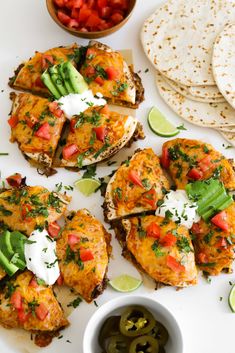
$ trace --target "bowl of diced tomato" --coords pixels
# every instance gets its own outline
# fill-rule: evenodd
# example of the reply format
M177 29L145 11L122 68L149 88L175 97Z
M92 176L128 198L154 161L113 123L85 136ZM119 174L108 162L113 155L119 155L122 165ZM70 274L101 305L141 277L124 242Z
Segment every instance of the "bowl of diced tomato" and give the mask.
M116 31L126 23L130 17L136 4L136 0L46 0L48 12L54 21L62 28L75 36L92 39L93 38L98 38L106 36Z

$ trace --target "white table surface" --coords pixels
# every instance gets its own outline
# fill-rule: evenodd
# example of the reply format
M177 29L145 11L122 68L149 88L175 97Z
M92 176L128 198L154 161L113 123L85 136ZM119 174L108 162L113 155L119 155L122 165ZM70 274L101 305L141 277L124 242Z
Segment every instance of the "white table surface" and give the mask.
M9 143L10 129L6 122L10 111L9 89L7 85L8 79L21 61L30 57L35 50L42 51L55 46L69 44L75 41L85 45L87 41L72 36L58 27L49 16L46 9L45 0L2 0L0 10L0 152L10 152L9 156L0 158L0 168L3 178L15 172L19 172L28 177L28 183L32 185L40 184L53 189L56 183L62 181L66 185L71 185L79 177L78 173L61 170L54 176L47 178L38 175L35 169L31 168L18 150L17 145ZM235 353L234 342L235 314L231 313L227 303L228 294L231 287L228 281L235 282L235 275L223 275L213 278L210 285L201 276L197 286L177 291L173 288L166 287L154 292L153 284L141 287L131 295L148 295L163 304L172 311L182 328L185 346L184 353ZM133 52L136 72L141 70L141 75L145 89L145 101L137 112L138 119L143 123L146 135L146 140L134 144L131 150L135 150L139 146L151 146L158 154L165 139L155 136L146 125L147 112L155 104L176 126L184 123L165 104L158 95L154 82L154 70L142 51L139 35L143 21L150 15L161 1L155 0L138 0L133 16L121 30L101 40L115 49L127 49L132 48ZM65 352L70 353L82 353L82 340L84 331L89 318L97 309L96 305L82 303L70 316L71 326L63 332L63 339L55 339L51 345L41 351L51 353ZM41 350L32 345L28 339L29 335L22 334L20 331L0 329L0 353L27 352L33 352ZM216 131L201 128L185 123L187 130L180 133L179 137L197 138L211 143L228 157L235 157L233 148L225 150L226 142ZM101 206L103 200L98 193L88 198L83 197L78 191L73 191L71 209L86 207L103 222ZM121 250L117 242L113 239L114 255L110 263L109 278L123 273L136 274L136 270L126 261L121 256ZM109 288L96 300L99 306L112 298L122 295ZM98 175L105 175L114 168L107 168L105 164L98 168ZM132 152L128 149L121 152L118 157L112 159L122 161ZM143 72L149 67L149 72ZM65 342L70 339L71 343Z

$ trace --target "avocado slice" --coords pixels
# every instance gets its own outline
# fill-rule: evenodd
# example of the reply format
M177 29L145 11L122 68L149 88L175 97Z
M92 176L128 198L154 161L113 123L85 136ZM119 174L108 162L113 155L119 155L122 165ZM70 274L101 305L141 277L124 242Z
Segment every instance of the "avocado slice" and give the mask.
M0 251L0 264L1 266L9 276L11 276L15 274L18 270L19 268L8 260L6 256L5 256L1 250Z
M7 230L5 231L4 231L0 238L0 249L5 257L10 261L10 260L14 254L14 250L13 250L10 239L11 235L11 233Z
M70 61L68 61L62 64L63 68L63 71L66 70L68 74L68 77L74 91L74 93L80 93L80 94L87 90L88 90L88 86L82 75L79 73Z
M50 76L47 70L46 71L45 70L41 76L41 78L43 82L45 85L56 99L58 99L62 96L61 95L57 89L52 81Z
M18 231L13 231L10 238L11 244L14 251L14 254L12 258L11 257L11 262L13 263L21 269L23 270L26 266L26 262L24 252L24 248L25 242L27 239L27 237L25 235Z
M72 86L71 85L69 81L69 77L68 73L67 68L64 68L64 64L59 64L58 66L57 64L58 70L59 72L61 77L63 78L64 84L66 88L69 93L75 93Z
M64 96L68 95L68 92L64 84L63 78L61 77L58 69L57 66L54 65L48 69L51 79L55 86L62 96Z

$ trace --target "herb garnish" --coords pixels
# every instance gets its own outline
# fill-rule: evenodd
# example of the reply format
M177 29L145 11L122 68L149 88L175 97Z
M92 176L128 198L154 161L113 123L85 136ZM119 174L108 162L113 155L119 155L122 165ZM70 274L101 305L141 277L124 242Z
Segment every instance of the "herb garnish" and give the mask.
M77 298L73 300L73 301L68 304L67 303L67 307L71 307L76 308L79 306L82 301L83 300L79 297L77 297Z

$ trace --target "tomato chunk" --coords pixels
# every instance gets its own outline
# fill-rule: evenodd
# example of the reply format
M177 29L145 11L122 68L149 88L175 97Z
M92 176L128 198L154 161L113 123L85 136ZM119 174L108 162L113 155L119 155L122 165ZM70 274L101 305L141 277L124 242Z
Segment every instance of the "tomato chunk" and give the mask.
M57 13L58 18L61 22L62 24L67 25L68 25L71 19L68 15L63 12L64 11L59 10Z
M227 242L225 237L222 237L217 241L216 246L219 248L227 248L228 243Z
M198 165L201 171L204 173L211 168L212 164L211 159L212 158L208 155L201 160L200 161Z
M64 282L63 275L60 273L59 277L57 278L56 283L57 285L62 286Z
M74 250L74 246L80 242L80 237L74 234L68 234L68 243L71 249Z
M211 220L212 223L221 229L227 232L229 229L229 225L227 219L227 215L225 211L223 211L219 213L214 216Z
M17 123L18 125L19 119L17 116L13 115L8 119L8 123L12 129L13 128L16 127Z
M173 256L169 255L167 255L166 262L167 266L173 271L177 272L181 272L185 270L185 267L178 262Z
M18 188L20 185L21 187L22 179L23 179L21 174L17 173L14 174L6 178L7 182L10 186Z
M42 67L44 70L48 68L48 67L53 65L54 64L54 60L52 55L44 54L42 54L41 63Z
M197 260L199 264L201 263L203 264L208 263L209 259L208 261L208 257L205 253L201 252L199 254L198 252L197 259Z
M76 8L77 9L82 7L84 0L73 0L73 8Z
M54 102L49 103L49 109L51 113L55 116L59 118L63 114L63 110L61 110L57 102L56 101L52 101Z
M197 223L193 223L191 230L192 233L196 235L200 235L202 232L200 225Z
M170 157L168 148L164 147L162 151L162 155L160 161L163 168L168 169L170 165Z
M88 77L93 77L91 76L95 75L96 72L94 67L92 66L88 66L85 71L85 75Z
M30 114L26 116L25 115L25 119L27 124L30 128L33 128L34 127L37 122L38 124L38 119L34 116Z
M95 27L99 25L101 21L101 20L98 15L95 14L97 13L92 12L86 22L86 27L94 28Z
M79 27L79 22L75 19L70 19L69 24L68 22L68 27L71 28L75 28L75 29Z
M22 205L21 210L21 218L24 220L30 221L32 219L29 214L31 212L32 208L33 207L29 204L26 203Z
M45 304L44 303L40 303L39 306L38 305L35 309L35 313L38 319L42 321L45 320L45 319L47 316L49 312Z
M36 276L32 277L31 281L29 282L29 286L33 288L37 288L38 286L38 285L37 281L35 277Z
M105 71L107 74L109 80L115 80L119 77L119 73L118 70L113 67L109 67L105 69Z
M94 130L94 131L98 140L104 143L105 139L105 138L107 135L107 131L105 127L106 126L100 126L92 129Z
M34 84L35 87L45 88L45 86L43 82L44 81L42 81L40 76L38 76L35 81Z
M21 324L25 323L29 318L30 317L30 313L26 313L22 307L20 310L19 308L17 313L18 315L18 319Z
M145 203L149 204L153 210L154 209L156 208L157 197L155 189L152 189L148 191L143 195L143 197L142 201Z
M59 236L61 228L57 222L53 222L49 224L48 227L48 234L53 238L57 238Z
M85 262L88 261L89 261L94 259L94 256L91 250L89 249L80 249L80 257L81 261Z
M67 160L71 158L73 156L79 152L79 149L77 145L75 144L71 144L69 145L64 147L62 152L63 158Z
M51 138L50 130L50 126L48 122L46 122L42 124L39 128L34 134L34 135L38 137L46 140L50 140Z
M99 76L98 75L95 79L95 82L101 86L104 84L104 79Z
M14 308L17 309L21 309L22 307L22 298L21 293L17 290L15 290L13 294L11 296L10 301Z
M175 236L171 233L166 234L161 240L160 238L160 243L162 246L169 247L175 245L175 244L177 240Z
M76 119L71 119L70 122L70 130L73 134L74 133L76 128L75 127L76 123L77 123Z
M83 23L85 23L91 14L92 12L91 10L84 6L80 9L78 21Z
M161 229L159 225L154 222L153 222L151 223L150 223L146 229L147 236L150 237L157 239L159 239L161 234Z
M97 4L99 8L102 8L107 6L108 0L97 0Z
M108 105L106 104L102 109L101 107L100 113L105 115L109 115L110 111Z
M133 170L131 170L128 175L128 178L132 183L141 187L143 187L142 181L141 180L138 174L139 173Z
M118 12L116 12L111 15L111 20L112 20L114 24L116 24L120 23L123 19L124 17Z
M55 4L59 7L61 7L65 6L65 4L66 0L54 0Z
M187 173L188 177L194 180L198 180L202 179L203 174L201 170L200 172L200 170L196 168L192 168L188 173L188 175Z

